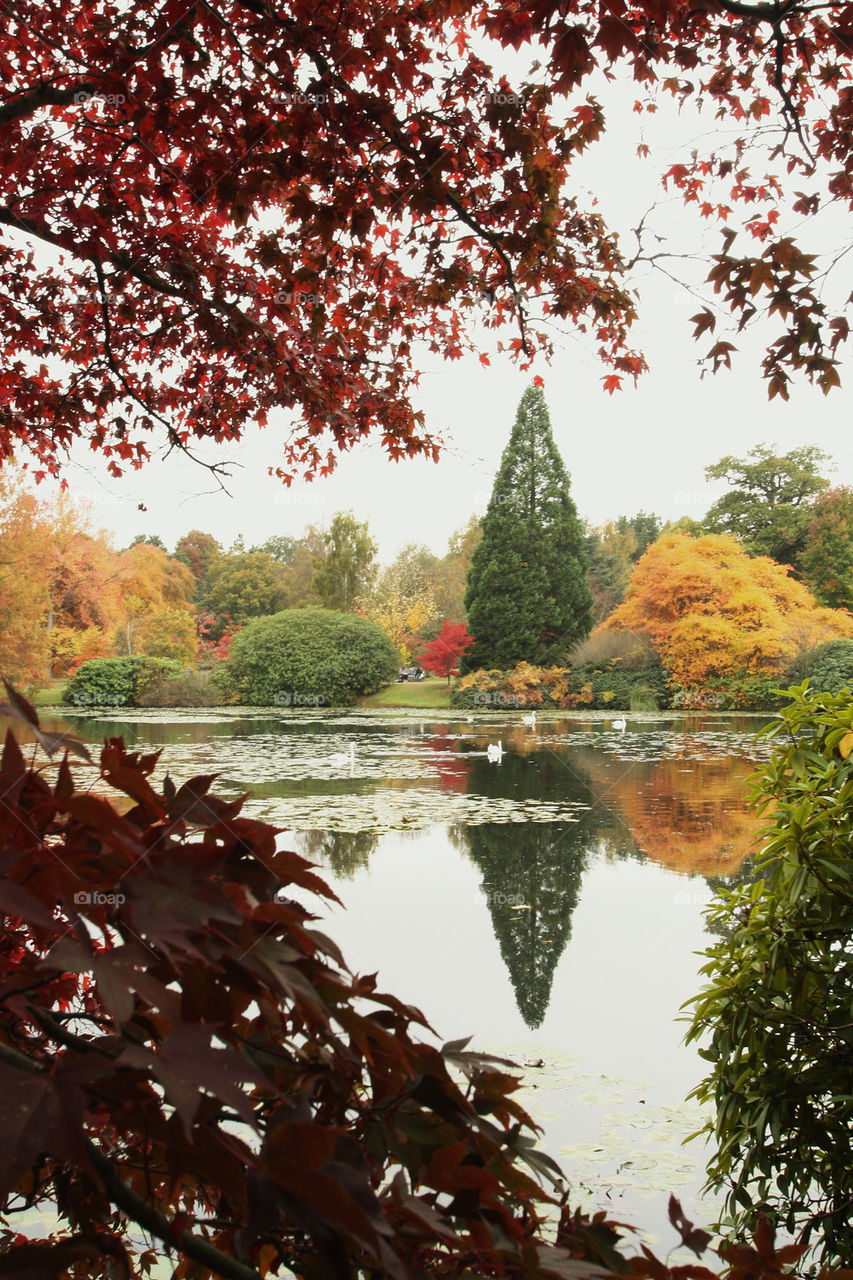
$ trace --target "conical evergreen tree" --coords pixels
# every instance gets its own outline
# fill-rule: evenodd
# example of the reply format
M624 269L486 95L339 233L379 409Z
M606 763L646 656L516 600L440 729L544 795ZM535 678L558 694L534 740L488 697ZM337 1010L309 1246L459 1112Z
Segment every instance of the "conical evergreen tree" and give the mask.
M538 664L563 662L571 648L590 632L592 600L587 586L583 531L569 491L569 477L552 435L544 392L533 385L523 395L508 445L504 451L483 525L483 537L474 553L465 598L469 629L476 639L464 660L465 669L494 668L507 670L523 660Z

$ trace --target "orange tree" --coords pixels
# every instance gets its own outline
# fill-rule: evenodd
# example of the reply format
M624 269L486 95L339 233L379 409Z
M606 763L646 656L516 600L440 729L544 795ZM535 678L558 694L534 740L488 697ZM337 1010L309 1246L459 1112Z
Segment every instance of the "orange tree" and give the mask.
M402 1280L457 1276L565 1280L627 1274L659 1280L713 1280L714 1272L699 1264L670 1268L645 1248L629 1263L620 1251L616 1224L572 1213L560 1193L559 1170L535 1145L532 1122L512 1096L519 1083L501 1061L479 1057L459 1042L437 1048L419 1012L348 969L334 944L317 926L317 911L334 896L305 860L282 847L277 829L242 815L242 800L216 799L208 776L153 786L157 756L127 752L120 738L107 741L100 755L99 783L121 793L123 811L73 778L67 754L88 755L79 739L43 733L31 706L10 689L6 708L50 754L65 749L58 770L35 769L9 731L0 762L0 905L5 922L0 943L0 1275L18 1280L78 1280L104 1274L142 1278L167 1250L173 1254L175 1280L257 1280L282 1274L318 1280L364 1275ZM754 1245L721 1246L729 1280L780 1277L803 1252L795 1245L776 1250L767 1224L759 1221ZM699 1257L710 1242L671 1201L670 1217L683 1242ZM41 1212L34 1239L15 1227L18 1213Z
M725 534L694 538L680 531L664 535L651 545L636 566L623 601L602 626L601 631L631 630L648 636L675 683L686 689L705 685L710 681L747 675L771 675L778 673L795 654L820 642L853 634L853 619L849 614L820 607L805 587L790 577L787 569L766 557L750 557L735 539Z

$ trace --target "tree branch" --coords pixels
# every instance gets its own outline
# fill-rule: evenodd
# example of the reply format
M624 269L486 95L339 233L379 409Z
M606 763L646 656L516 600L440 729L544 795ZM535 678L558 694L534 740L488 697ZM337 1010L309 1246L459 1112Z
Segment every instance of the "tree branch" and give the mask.
M112 1202L142 1228L171 1248L178 1247L188 1258L213 1271L225 1280L262 1280L260 1272L223 1253L207 1241L184 1230L178 1235L169 1219L148 1204L127 1186L115 1172L115 1164L101 1153L88 1138L85 1142L86 1154L101 1181L106 1192Z
M0 127L26 116L31 115L40 108L47 106L64 106L85 101L93 96L97 91L97 87L89 80L81 80L76 85L62 88L49 84L36 86L14 97L5 100L0 106Z

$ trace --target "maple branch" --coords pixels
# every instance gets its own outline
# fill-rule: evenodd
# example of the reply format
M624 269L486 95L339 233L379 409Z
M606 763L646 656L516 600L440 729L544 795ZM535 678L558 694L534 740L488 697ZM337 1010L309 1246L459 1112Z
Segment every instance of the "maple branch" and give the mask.
M66 88L59 88L51 84L43 84L32 88L14 97L5 100L0 107L0 127L25 116L29 116L39 109L46 106L65 106L74 103L82 103L96 94L97 88L90 80L84 80Z
M445 186L441 196L466 225L489 244L501 260L506 273L507 283L515 301L521 338L521 347L526 356L530 354L527 336L526 315L518 287L512 262L497 234L481 224ZM391 113L396 128L386 122L379 112L362 106L365 112L379 130L405 155L412 160L422 183L438 163L437 158L424 169L421 164L421 156L406 138L396 114ZM312 48L303 38L303 50L314 64L321 76L328 78L347 100L352 94L351 86L331 65L321 51ZM263 0L238 0L242 6L259 15L272 19L291 34L305 34L299 23L272 11L272 7ZM205 8L212 9L212 5L205 0Z
M225 1280L262 1280L260 1273L254 1269L225 1254L202 1238L184 1230L178 1235L172 1222L129 1188L115 1172L115 1165L88 1139L84 1139L86 1156L97 1173L110 1200L142 1228L172 1249L177 1245L188 1258L213 1271Z
M171 1248L177 1245L186 1256L215 1272L225 1280L263 1280L255 1269L226 1255L202 1238L184 1229L177 1235L173 1223L130 1189L116 1173L113 1161L104 1156L90 1139L85 1138L84 1146L88 1160L97 1173L110 1200L145 1230ZM0 1059L30 1074L45 1075L47 1070L25 1055L0 1042ZM47 1014L46 1020L53 1021Z
M783 106L783 115L787 122L789 132L794 132L812 164L815 165L815 158L805 139L800 118L784 78L784 66L785 36L781 29L781 18L773 24L775 49L774 85L782 100Z
M716 0L716 4L724 10L735 15L753 18L759 21L767 21L774 25L778 22L781 17L786 16L797 7L797 0L790 0L782 6L776 3L749 4L739 0Z

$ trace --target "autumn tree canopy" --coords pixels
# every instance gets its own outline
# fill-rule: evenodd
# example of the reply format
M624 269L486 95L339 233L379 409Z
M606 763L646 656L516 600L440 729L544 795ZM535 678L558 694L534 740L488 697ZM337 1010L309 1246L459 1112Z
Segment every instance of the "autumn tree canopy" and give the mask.
M604 130L604 111L590 91L597 71L635 82L640 111L656 85L680 102L704 103L740 131L669 167L664 180L722 230L710 282L739 325L766 311L776 326L764 369L772 394L784 394L793 369L828 389L833 385L849 322L820 295L816 260L793 242L781 212L813 213L824 200L853 201L853 89L849 88L850 24L847 6L676 0L664 9L648 0L481 4L476 0L406 0L378 7L356 0L325 8L303 3L106 0L47 6L25 1L0 12L0 268L11 283L0 299L7 367L0 384L0 451L30 450L44 471L55 470L67 447L80 436L107 456L113 472L141 465L157 445L190 450L199 439L223 445L277 412L286 424L279 471L327 472L340 452L374 432L394 458L438 448L412 402L418 342L452 360L473 345L472 322L503 331L505 346L524 361L549 345L554 323L588 331L604 362L609 391L644 368L627 335L636 307L626 261L596 207L578 196L571 167ZM711 365L730 364L733 344L712 333ZM782 145L773 161L755 150L755 132ZM695 318L700 337L716 327L718 315L706 309ZM505 50L522 50L521 71L507 79Z
M853 634L853 620L848 613L819 607L808 589L790 577L787 569L764 556L750 557L733 537L719 534L695 538L673 531L654 542L637 564L623 603L610 615L601 630L633 630L647 635L677 683L687 689L712 679L744 673L777 674L797 653L821 642Z

